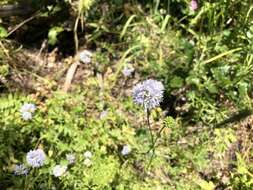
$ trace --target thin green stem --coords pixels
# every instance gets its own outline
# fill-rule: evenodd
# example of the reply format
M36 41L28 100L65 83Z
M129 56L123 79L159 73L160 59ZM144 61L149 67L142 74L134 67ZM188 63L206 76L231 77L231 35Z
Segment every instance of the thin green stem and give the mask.
M150 110L147 110L147 124L149 129L151 140L151 146L149 151L148 152L149 154L150 150L152 150L152 154L150 159L149 161L149 165L148 163L147 169L149 168L151 164L155 154L155 149L152 147L155 147L154 142L154 137L152 131L152 129L150 123Z
M150 135L151 139L152 146L154 142L154 139L151 127L150 122L150 112L151 111L147 110L147 123Z

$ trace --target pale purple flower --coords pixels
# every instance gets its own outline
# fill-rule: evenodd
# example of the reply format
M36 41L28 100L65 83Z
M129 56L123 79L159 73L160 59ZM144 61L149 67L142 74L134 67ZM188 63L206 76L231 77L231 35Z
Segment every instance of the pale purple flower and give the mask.
M194 11L198 8L198 4L196 0L191 0L190 4L190 8L193 12Z
M80 53L79 57L81 62L86 63L87 64L91 62L92 54L91 52L87 50L84 50Z
M107 114L108 116L108 112L109 111L105 110L101 112L99 118L102 119L106 118Z
M40 167L44 165L46 158L46 156L43 150L42 149L39 149L35 150L31 150L27 153L26 158L28 164L34 168Z
M19 165L15 165L14 170L14 174L17 175L27 175L29 171L27 167L23 164L17 164Z
M25 120L31 120L32 118L32 113L34 113L36 109L36 106L34 104L28 103L24 103L20 110L22 118Z
M163 98L163 95L164 87L162 83L158 81L152 79L148 79L148 80L143 81L134 86L132 95L135 103L143 106L145 110L146 111L156 107L159 106L159 105Z
M128 155L131 151L131 147L128 145L124 145L121 151L121 153L123 156Z
M74 164L76 160L76 158L74 154L68 154L67 153L66 158L69 164Z
M53 169L53 174L55 177L59 177L63 175L66 171L67 170L67 166L56 165Z
M132 75L132 74L134 71L135 70L132 65L129 64L127 65L123 68L122 72L125 77L127 77L131 75Z
M36 108L36 106L34 104L30 103L24 103L20 110L20 112L28 112L32 113L35 112Z

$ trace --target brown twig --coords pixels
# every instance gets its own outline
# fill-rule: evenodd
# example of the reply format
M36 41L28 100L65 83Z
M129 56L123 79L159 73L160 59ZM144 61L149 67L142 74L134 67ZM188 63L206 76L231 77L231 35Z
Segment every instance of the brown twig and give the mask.
M32 16L26 19L12 29L7 35L7 37L8 37L17 30L21 27L28 22L29 22L35 18L41 13L39 11L37 12Z
M69 89L75 73L79 64L78 60L77 62L76 60L70 67L67 72L67 73L63 89L64 92L67 92Z

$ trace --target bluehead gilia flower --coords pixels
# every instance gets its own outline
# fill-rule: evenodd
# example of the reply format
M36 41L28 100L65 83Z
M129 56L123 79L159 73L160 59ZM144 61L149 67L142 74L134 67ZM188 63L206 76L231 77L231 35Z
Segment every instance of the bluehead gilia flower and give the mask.
M27 175L29 171L27 167L23 164L17 164L19 165L15 165L14 170L14 174L17 175Z
M59 177L63 175L66 171L67 170L67 166L56 165L53 169L53 174L55 177Z
M40 167L44 165L46 159L46 155L42 149L38 149L36 150L31 150L27 153L26 158L27 163L34 168Z
M162 83L158 81L151 79L149 79L142 82L141 82L134 86L132 94L134 102L139 105L141 105L144 107L145 111L150 110L158 106L161 102L163 98L164 87Z

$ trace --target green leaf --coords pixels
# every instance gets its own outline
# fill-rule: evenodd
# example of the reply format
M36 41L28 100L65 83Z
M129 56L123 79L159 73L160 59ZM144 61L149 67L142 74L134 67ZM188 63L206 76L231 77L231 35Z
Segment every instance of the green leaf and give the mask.
M2 38L6 38L8 36L8 32L7 31L4 27L0 26L0 40Z
M181 77L175 76L175 78L174 76L170 82L170 86L173 88L181 88L179 87L183 86L183 79Z
M48 35L48 40L49 38L48 43L51 45L55 45L57 41L57 37L60 33L64 31L65 30L61 27L54 27L50 29Z
M201 179L200 181L199 179L199 183L198 183L200 187L204 190L214 190L215 188L215 186L211 181L209 182L206 181Z

